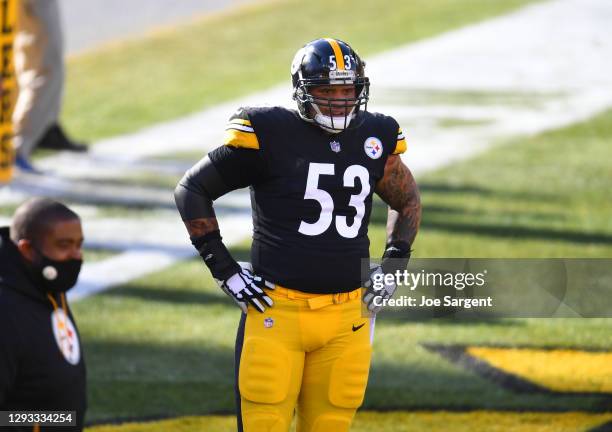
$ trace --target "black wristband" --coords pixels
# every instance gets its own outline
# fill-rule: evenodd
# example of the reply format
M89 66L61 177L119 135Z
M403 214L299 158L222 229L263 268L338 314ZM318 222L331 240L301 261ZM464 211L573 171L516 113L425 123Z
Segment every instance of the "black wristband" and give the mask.
M212 240L217 239L221 240L222 238L218 229L211 232L201 236L197 237L190 237L191 243L199 252L202 247L208 242Z
M234 274L241 270L240 265L235 261L226 247L223 243L219 231L217 230L205 235L191 239L193 244L196 248L215 279L222 280L226 280Z
M396 241L386 244L384 255L383 253L383 258L409 258L411 254L410 246L407 242L401 241Z
M396 271L402 271L406 270L411 254L410 246L407 242L399 241L387 243L382 259L381 266L384 273L390 273L395 274Z

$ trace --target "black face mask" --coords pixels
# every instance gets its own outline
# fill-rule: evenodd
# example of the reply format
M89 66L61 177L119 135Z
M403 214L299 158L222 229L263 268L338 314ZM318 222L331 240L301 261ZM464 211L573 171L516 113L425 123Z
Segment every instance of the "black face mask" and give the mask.
M32 265L32 270L36 280L42 290L46 292L57 293L64 293L73 287L77 281L83 261L78 259L71 259L63 261L59 261L53 260L47 257L39 251L36 252L38 256Z

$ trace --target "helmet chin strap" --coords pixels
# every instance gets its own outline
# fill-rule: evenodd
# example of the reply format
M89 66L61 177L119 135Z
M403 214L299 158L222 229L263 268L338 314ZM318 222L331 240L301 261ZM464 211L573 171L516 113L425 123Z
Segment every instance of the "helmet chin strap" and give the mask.
M355 106L353 107L349 113L345 116L336 117L328 116L324 115L316 104L312 103L312 107L315 111L314 122L318 125L323 129L329 132L333 133L337 133L347 129L354 117Z

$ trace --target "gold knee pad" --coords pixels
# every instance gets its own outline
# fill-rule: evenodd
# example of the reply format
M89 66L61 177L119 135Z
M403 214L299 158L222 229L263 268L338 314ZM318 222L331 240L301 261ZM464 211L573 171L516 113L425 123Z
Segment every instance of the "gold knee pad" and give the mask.
M239 390L242 397L254 403L269 404L277 404L285 400L288 394L290 383L290 375L291 367L289 354L286 349L276 342L257 337L252 337L245 340L242 350L239 373Z
M348 350L340 357L335 362L331 371L328 396L330 403L339 408L356 409L362 404L367 384L370 364L371 350L371 346L360 346Z

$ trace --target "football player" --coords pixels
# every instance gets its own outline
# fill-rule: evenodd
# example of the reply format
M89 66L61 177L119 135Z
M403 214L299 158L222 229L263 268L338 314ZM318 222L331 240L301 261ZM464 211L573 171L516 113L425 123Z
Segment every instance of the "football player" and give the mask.
M369 81L364 72L364 63L347 42L329 38L311 41L298 51L290 67L297 110L274 107L241 108L229 119L224 145L212 151L185 174L175 191L175 200L193 243L220 286L242 309L236 345L236 382L239 431L288 431L295 411L298 432L347 432L358 407L362 404L370 366L373 319L378 309L373 299L391 296L396 287L393 283L376 292L372 283L362 281L362 264L369 256L368 227L374 191L389 205L387 245L381 266L374 266L372 273L390 272L406 266L420 221L420 200L415 180L398 155L406 150L406 140L397 122L391 117L367 111ZM250 263L237 263L223 244L212 202L229 191L250 186L254 228ZM369 287L362 296L361 286Z

